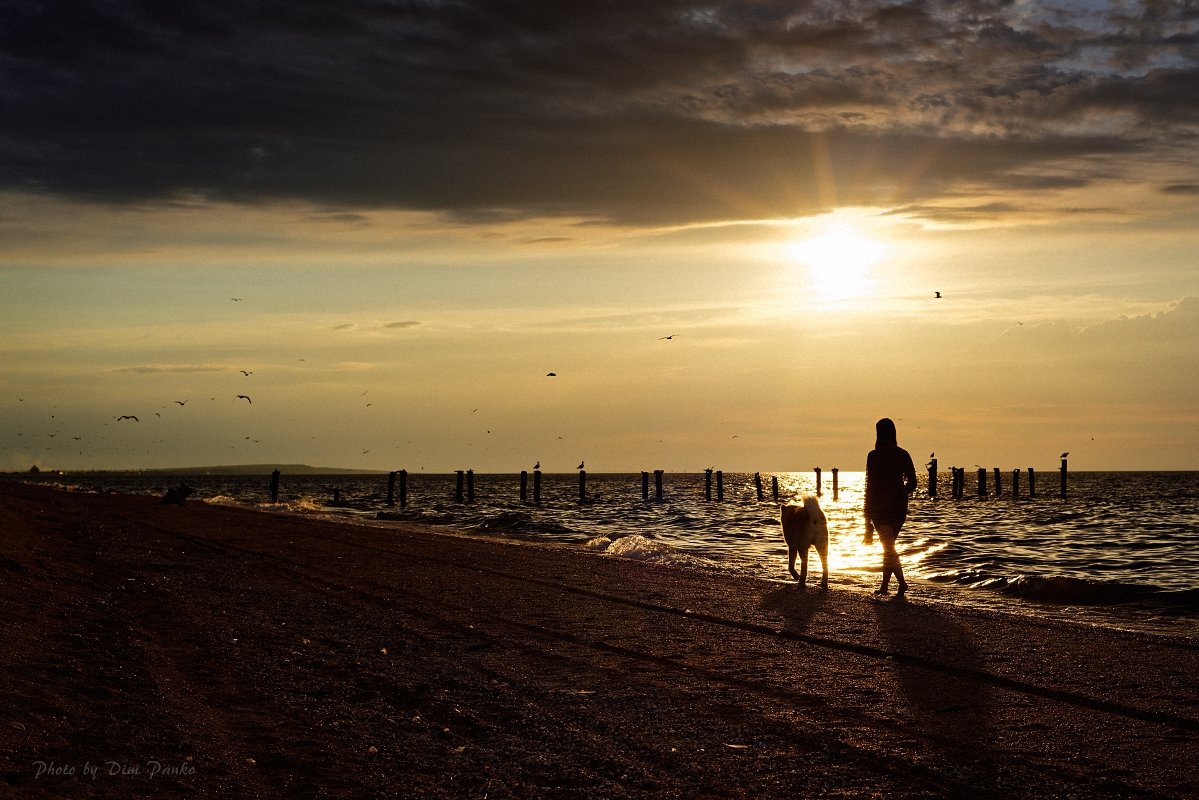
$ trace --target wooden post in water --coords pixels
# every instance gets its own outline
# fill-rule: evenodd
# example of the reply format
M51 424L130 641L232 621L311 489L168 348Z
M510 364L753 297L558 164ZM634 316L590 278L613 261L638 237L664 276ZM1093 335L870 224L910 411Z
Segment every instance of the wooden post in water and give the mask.
M713 469L709 468L705 470L705 500L710 502L711 500Z
M754 472L754 479L756 491L756 495L759 502L764 500L764 495L760 472Z
M1035 484L1035 471L1033 467L1027 468L1028 478L1028 495L1030 499L1036 497Z
M1066 499L1067 495L1067 459L1065 455L1061 458L1060 477L1060 495L1061 499Z
M269 489L272 503L278 503L278 497L280 477L280 471L276 469L273 470L269 486Z
M654 471L655 491L655 499L659 501L663 500L663 482L664 470L659 469Z
M334 487L333 492L332 506L338 507L341 506L340 490Z
M928 462L928 493L929 497L935 499L937 495L938 467L938 460L934 457Z
M995 483L994 494L997 499L1002 495L1001 477L1001 470L997 466L994 470L994 479Z
M1013 470L1012 479L1012 496L1013 500L1019 500L1019 494L1020 472L1018 468Z
M717 498L718 502L723 501L724 497L723 476L723 472L719 469L716 473L717 489Z
M586 490L586 471L581 469L579 471L579 502L582 503L586 502L587 495Z
M649 500L649 475L648 471L641 471L642 494L643 500Z
M467 497L468 501L473 502L475 499L474 484L474 476L473 469L468 469L466 474L467 484Z
M455 502L463 502L464 472L463 470L456 470L455 493Z
M540 505L541 501L541 484L542 474L541 470L538 469L534 471L534 505Z
M389 472L387 488L386 505L389 506L394 506L394 493L397 473L394 471Z
M779 490L778 479L776 475L771 477L772 485L772 495L773 501L777 503L779 499Z
M521 470L520 475L519 494L520 502L523 504L527 502L528 474L527 470Z
M407 470L400 470L399 475L399 491L400 505L401 509L405 508L407 503Z
M978 496L981 498L986 497L987 493L987 473L985 468L980 467L978 470Z
M833 498L834 502L838 501L839 491L839 469L835 467L832 470Z
M822 496L822 486L821 473L822 471L820 467L814 467L815 474L816 492L817 497Z

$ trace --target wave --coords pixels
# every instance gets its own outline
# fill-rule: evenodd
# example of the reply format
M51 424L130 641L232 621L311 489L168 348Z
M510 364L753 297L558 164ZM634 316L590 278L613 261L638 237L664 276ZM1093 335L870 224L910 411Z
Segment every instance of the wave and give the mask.
M930 580L961 585L976 589L993 591L1006 596L1026 600L1061 605L1110 606L1135 604L1173 607L1182 610L1199 610L1199 590L1166 590L1154 585L1057 575L1038 575L1022 574L1013 576L997 575L985 569L973 568L925 576Z
M588 548L602 552L608 555L667 565L693 567L706 566L710 564L707 560L687 554L662 542L656 541L640 534L630 534L613 540L603 536L594 538L585 543Z

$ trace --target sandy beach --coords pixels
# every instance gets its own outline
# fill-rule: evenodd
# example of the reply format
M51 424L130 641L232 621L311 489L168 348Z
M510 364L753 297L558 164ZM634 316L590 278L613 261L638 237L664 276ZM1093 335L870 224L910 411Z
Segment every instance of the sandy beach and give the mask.
M0 617L5 643L0 681L0 796L265 798L374 797L535 798L742 797L1199 797L1199 646L1189 643L923 603L917 586L909 602L874 603L864 594L843 591L799 593L788 585L624 560L575 548L490 541L418 526L389 530L195 503L172 507L149 497L73 493L0 480Z

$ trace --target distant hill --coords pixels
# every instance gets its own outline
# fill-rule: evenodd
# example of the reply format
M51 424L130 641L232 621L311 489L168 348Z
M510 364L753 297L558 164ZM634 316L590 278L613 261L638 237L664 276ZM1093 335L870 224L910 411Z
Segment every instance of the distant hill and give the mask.
M284 475L303 475L376 474L384 474L377 470L365 470L324 467L317 467L301 464L252 464L250 465L225 465L181 468L147 469L138 471L143 473L166 474L227 475L268 475L277 469Z

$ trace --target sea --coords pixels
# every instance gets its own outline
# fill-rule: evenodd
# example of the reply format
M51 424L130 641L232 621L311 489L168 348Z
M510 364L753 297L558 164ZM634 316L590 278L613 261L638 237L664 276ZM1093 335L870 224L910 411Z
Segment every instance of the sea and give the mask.
M815 495L828 518L830 584L865 594L877 588L882 569L879 545L863 543L864 472L814 473L546 474L528 475L523 501L519 474L406 474L393 484L389 474L280 474L276 502L272 502L269 475L114 473L44 474L33 479L83 491L161 494L183 482L195 491L189 500L385 527L408 521L515 542L555 542L619 557L791 583L779 520L779 505ZM976 475L969 474L957 499L948 473L939 475L934 498L923 477L897 545L911 588L908 601L966 606L1183 639L1199 646L1199 472L1080 472L1062 476L1038 474L1031 492L1026 474L1019 486L1005 473L998 492L989 474L986 495L980 495ZM819 558L812 551L808 583L819 581Z

